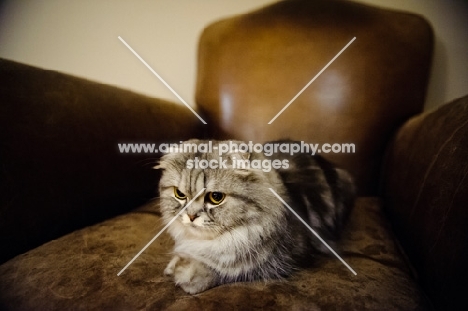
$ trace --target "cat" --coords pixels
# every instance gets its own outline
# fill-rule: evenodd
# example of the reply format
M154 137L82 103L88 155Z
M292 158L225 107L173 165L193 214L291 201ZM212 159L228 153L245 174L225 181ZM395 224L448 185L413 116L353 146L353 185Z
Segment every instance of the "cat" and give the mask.
M189 294L196 294L219 285L232 282L277 279L281 279L291 275L294 271L311 263L314 255L328 252L324 245L295 217L272 192L271 188L332 247L338 238L353 205L355 188L351 177L346 171L336 168L322 157L303 153L293 154L275 153L269 156L256 152L245 152L237 150L220 155L220 146L234 141L213 141L212 152L174 152L163 155L155 168L163 170L159 184L160 206L163 221L166 225L190 202L189 206L167 228L175 243L172 258L164 271L165 275L171 276L176 284ZM276 159L276 168L271 170L238 165L239 159L245 163L270 164ZM206 144L204 140L191 140L181 144ZM214 168L206 167L207 163L220 164ZM205 164L197 167L193 163Z

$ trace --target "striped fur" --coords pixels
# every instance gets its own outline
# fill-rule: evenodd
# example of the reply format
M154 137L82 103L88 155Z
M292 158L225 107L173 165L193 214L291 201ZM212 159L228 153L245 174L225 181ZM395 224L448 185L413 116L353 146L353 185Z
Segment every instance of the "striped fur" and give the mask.
M165 270L165 274L172 276L176 284L189 293L194 294L218 285L231 282L276 279L288 276L297 268L311 263L312 255L327 251L323 246L268 189L273 189L330 244L337 239L353 203L354 189L350 176L344 171L336 168L322 158L303 154L293 156L278 154L267 157L260 153L223 155L221 159L226 160L228 169L187 169L187 160L201 159L220 160L218 152L208 153L174 153L163 156L157 168L163 170L159 188L160 194L160 206L164 222L168 223L202 189L207 188L169 227L168 231L175 241L174 256ZM256 160L275 159L288 160L289 167L268 172L258 169L240 169L231 167L234 156L247 158L251 161ZM220 192L225 194L225 199L218 205L212 204L207 197L210 192ZM179 199L174 193L174 186L185 195L186 199ZM203 143L192 139L189 143ZM214 142L214 146L228 142Z

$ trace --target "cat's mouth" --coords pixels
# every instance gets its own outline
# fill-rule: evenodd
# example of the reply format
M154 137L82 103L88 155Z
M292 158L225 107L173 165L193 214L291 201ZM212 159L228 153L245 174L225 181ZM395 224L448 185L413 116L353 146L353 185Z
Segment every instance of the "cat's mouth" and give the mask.
M203 228L204 226L204 222L205 222L202 216L190 215L189 215L185 213L181 215L181 222L186 226L188 226L194 228Z
M215 239L218 235L214 229L213 231L214 228L199 223L194 221L192 222L188 222L181 220L182 224L184 228L185 233L189 236L194 239L201 240L211 240Z

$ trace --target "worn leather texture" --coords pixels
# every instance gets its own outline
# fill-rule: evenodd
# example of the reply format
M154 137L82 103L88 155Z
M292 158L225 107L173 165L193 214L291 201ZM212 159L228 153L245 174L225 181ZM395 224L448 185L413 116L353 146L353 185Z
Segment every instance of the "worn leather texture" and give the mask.
M468 291L468 164L468 95L446 105L435 111L421 115L407 122L398 132L390 148L384 174L383 196L386 208L398 237L406 251L419 276L421 283L436 307L441 310L468 310L468 302L466 295Z
M425 19L416 15L381 9L348 1L320 0L291 0L279 2L259 10L225 19L207 27L201 37L199 44L196 99L198 105L213 125L210 134L215 137L225 137L257 142L287 138L314 143L354 143L356 153L322 154L330 160L351 172L356 179L360 194L376 195L382 158L388 141L398 127L411 116L422 111L428 78L433 46L433 37L431 28ZM293 97L317 75L353 37L357 38L273 123L268 124Z
M206 28L200 40L197 85L197 102L209 126L203 126L195 116L183 106L63 74L0 60L0 262L5 261L0 267L0 310L140 310L220 309L357 310L397 310L466 309L468 242L467 231L467 99L461 99L438 110L406 121L422 109L432 53L432 30L424 19L415 15L376 8L347 1L287 0L251 13L225 19ZM169 260L172 240L164 233L118 278L117 273L162 228L156 201L135 210L136 206L156 195L157 171L150 170L160 154L120 155L117 150L117 142L166 142L187 139L192 137L219 138L223 137L260 141L286 137L313 143L356 143L356 154L324 155L330 160L351 171L358 182L360 194L379 194L381 198L359 198L338 248L340 254L359 273L355 277L334 257L319 257L312 268L299 271L286 280L224 285L193 296L186 294L161 273ZM312 79L355 35L356 41L288 108L270 125L266 125L302 87ZM387 154L382 172L385 149Z
M117 143L149 142L154 143L176 141L201 135L200 123L192 113L182 106L78 78L52 71L44 70L0 59L0 258L0 263L20 253L79 228L127 211L155 195L158 179L158 172L151 169L159 154L120 154Z
M169 235L164 233L118 277L117 273L163 228L156 201L130 213L72 233L19 256L0 266L0 308L6 310L221 310L427 310L428 304L423 294L413 279L395 244L391 230L382 213L380 200L376 198L360 198L357 203L337 250L348 264L358 273L355 277L336 257L320 257L312 268L299 271L289 278L283 280L264 282L238 283L223 285L193 296L176 287L171 279L163 275L163 271L169 260L173 243Z

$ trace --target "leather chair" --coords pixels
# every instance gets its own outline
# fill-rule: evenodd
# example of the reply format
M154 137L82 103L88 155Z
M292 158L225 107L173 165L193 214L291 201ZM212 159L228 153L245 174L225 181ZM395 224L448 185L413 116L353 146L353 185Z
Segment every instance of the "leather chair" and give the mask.
M434 112L422 113L432 54L433 35L430 25L420 16L377 8L347 1L289 0L209 25L200 37L196 99L199 111L208 122L205 126L183 106L55 72L31 67L5 60L0 60L0 162L0 240L2 252L0 271L0 309L13 310L38 309L140 309L159 310L204 309L395 310L466 309L468 242L467 179L468 131L468 97L443 106ZM299 271L286 280L223 285L194 296L187 295L162 273L169 259L172 242L168 234L162 234L121 276L116 275L162 228L155 189L159 178L158 172L150 169L161 154L120 154L116 145L123 142L175 142L193 137L215 139L233 138L256 142L287 138L313 143L355 143L355 153L328 153L323 155L352 173L358 186L359 196L337 250L358 274L353 276L335 257L318 257L311 268ZM354 37L354 41L291 105L270 124L279 111Z

